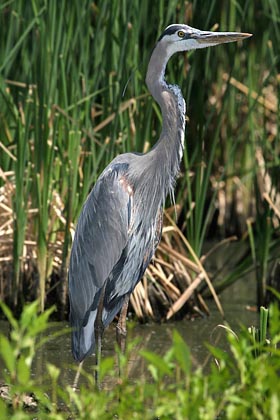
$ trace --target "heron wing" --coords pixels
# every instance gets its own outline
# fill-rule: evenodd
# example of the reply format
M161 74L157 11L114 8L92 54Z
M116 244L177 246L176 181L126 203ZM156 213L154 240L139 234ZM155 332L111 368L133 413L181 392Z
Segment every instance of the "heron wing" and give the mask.
M163 210L161 206L158 211L154 225L146 229L141 229L141 221L139 227L129 239L128 245L123 251L123 253L108 279L106 285L104 300L103 304L102 319L104 326L108 326L122 307L125 299L126 294L131 294L137 284L141 279L154 254L157 247L161 239L162 229ZM122 270L125 263L126 270ZM115 278L119 278L116 283Z
M127 187L124 181L127 164L115 164L106 169L96 183L83 207L77 226L73 243L70 260L69 271L70 321L74 329L72 336L72 341L74 357L78 360L82 360L92 349L94 345L94 324L102 289L106 280L122 255L123 250L127 244L132 210L132 189Z

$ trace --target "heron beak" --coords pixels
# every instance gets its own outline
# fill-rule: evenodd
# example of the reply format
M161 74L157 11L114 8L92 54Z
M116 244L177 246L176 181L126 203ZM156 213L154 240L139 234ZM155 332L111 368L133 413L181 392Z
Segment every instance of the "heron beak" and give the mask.
M194 33L189 36L194 39L200 44L202 44L201 46L204 46L203 44L207 44L205 46L216 45L224 43L239 41L252 36L253 35L249 33L229 32L217 32L199 31L195 31Z

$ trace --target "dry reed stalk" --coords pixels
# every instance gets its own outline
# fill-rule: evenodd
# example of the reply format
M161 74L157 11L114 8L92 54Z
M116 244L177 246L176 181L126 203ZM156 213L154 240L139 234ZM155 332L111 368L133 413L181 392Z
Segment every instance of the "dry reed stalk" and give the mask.
M143 314L141 306L139 300L139 294L138 289L141 288L141 283L138 283L130 297L130 300L136 315L138 319L143 319Z
M175 250L170 247L172 246L169 246L163 243L161 243L158 248L160 252L162 249L167 254L168 254L174 258L174 259L179 260L183 263L184 263L186 267L187 267L191 270L198 273L200 271L196 264L188 258L181 254Z
M170 308L166 316L167 321L168 320L180 310L185 304L199 285L204 278L204 274L200 273L194 280L191 284L182 294L178 299Z
M260 192L261 196L268 204L273 211L275 215L272 220L275 228L279 227L280 213L280 194L277 189L273 182L271 177L266 167L266 163L261 149L257 147L256 154L256 159L259 169L257 179Z
M176 230L177 228L177 232L180 237L197 265L199 269L199 272L202 272L203 274L208 287L213 297L217 307L222 316L224 316L224 312L222 306L213 286L201 262L195 253L187 240L183 234L175 224L168 214L165 215Z
M248 87L233 77L230 77L229 83L240 91L247 96L249 96L249 95L261 105L268 110L272 112L277 113L278 112L278 108L277 103L275 103L262 96L256 92L255 91L251 91ZM229 74L223 74L223 79L227 82L229 78Z
M276 206L272 201L271 197L266 193L267 192L263 193L263 197L268 203L271 208L274 212L276 216L277 216L279 220L280 218L280 208L276 207Z
M179 229L174 225L164 226L162 240L154 258L149 266L143 279L136 287L131 297L131 304L138 319L155 318L153 305L156 303L161 308L160 313L161 318L169 318L174 314L179 311L193 293L200 282L196 280L204 277L198 264L190 260L187 248L179 233ZM11 195L15 193L15 187L13 183L13 174L2 173L0 175L5 181L5 185L0 190L0 263L12 263L13 248L13 211L10 200ZM31 202L27 210L28 224L22 257L23 269L30 271L31 267L35 268L37 259L36 250L36 242L33 237L32 228L32 217L37 210L30 208ZM64 214L63 200L57 191L53 191L50 207L51 211L50 217L51 225L55 227L55 220L59 220L63 227L67 223ZM63 234L57 233L55 242L49 244L49 253L52 257L52 266L54 271L59 273L62 262ZM54 289L57 285L48 287L47 294ZM205 307L202 302L199 296L200 307ZM74 226L71 225L71 233L74 234ZM170 217L167 212L166 219ZM30 272L26 273L30 278Z
M131 303L135 311L141 318L151 316L147 307L151 308L151 313L160 313L160 317L168 320L182 309L185 304L187 303L197 290L203 280L207 283L216 302L218 308L223 315L223 311L209 278L202 266L205 256L200 260L190 252L186 239L166 212L166 219L173 224L164 227L161 243L157 249L154 259L149 266L143 279L137 286L131 297ZM194 309L201 314L199 307L208 314L209 310L205 302L200 294L196 292L197 301L197 305L192 303ZM190 253L193 259L192 261L189 257ZM146 305L149 301L149 306Z

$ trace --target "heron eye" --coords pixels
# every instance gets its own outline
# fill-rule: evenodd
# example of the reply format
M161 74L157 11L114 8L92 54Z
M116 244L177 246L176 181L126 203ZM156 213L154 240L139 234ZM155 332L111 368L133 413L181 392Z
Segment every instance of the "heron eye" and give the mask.
M180 30L180 31L177 32L178 37L183 38L184 38L185 34L185 32Z

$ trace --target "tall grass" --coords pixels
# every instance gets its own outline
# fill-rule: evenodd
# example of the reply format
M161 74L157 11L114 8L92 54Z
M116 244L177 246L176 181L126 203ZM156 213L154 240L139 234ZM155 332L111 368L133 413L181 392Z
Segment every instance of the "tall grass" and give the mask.
M276 0L253 2L248 1L212 2L208 8L202 0L188 2L159 0L155 2L130 1L76 1L34 0L30 2L19 0L3 2L0 8L0 22L3 29L0 34L0 151L0 207L0 260L2 265L12 254L13 268L13 291L4 296L17 304L27 277L26 270L33 269L36 293L43 311L47 294L55 287L63 313L66 306L66 271L73 227L88 192L102 170L116 154L132 150L141 152L149 149L159 136L161 117L157 106L148 94L144 81L148 60L156 39L164 27L173 22L186 22L195 27L206 29L219 26L219 30L241 30L254 33L253 38L241 44L226 45L173 58L168 66L168 80L179 84L187 101L188 125L182 174L177 183L177 201L181 209L178 220L197 256L202 255L205 238L214 232L223 235L233 231L245 234L247 216L257 217L254 208L263 204L258 181L260 172L255 156L257 150L261 150L265 164L264 173L271 172L272 187L277 187L276 171L279 164L279 81L279 7ZM13 212L13 229L7 222L8 208ZM259 233L254 224L252 233L256 241ZM58 274L59 282L55 285L54 272ZM262 265L270 256L265 252ZM264 99L274 105L269 109ZM269 218L276 217L271 209Z

